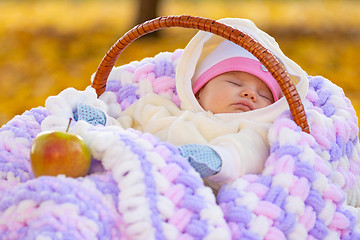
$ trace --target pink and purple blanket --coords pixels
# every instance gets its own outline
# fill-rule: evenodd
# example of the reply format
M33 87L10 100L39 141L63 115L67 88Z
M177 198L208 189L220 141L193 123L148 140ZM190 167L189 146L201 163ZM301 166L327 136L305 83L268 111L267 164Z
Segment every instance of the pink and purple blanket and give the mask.
M149 91L168 97L178 104L174 78L176 65L182 51L178 50L172 53L161 53L156 56L115 68L108 79L107 92L97 99L94 90L88 88L84 91L66 89L57 96L49 97L44 107L35 108L15 117L0 128L0 239L198 239L360 239L358 209L352 206L359 206L360 149L356 114L350 102L344 95L343 90L322 77L309 77L310 89L304 104L311 129L310 135L303 132L291 119L289 111L284 112L275 122L268 133L272 151L261 175L245 175L229 185L223 186L216 196L203 183L202 179L181 156L176 147L161 141L149 134L144 134L132 129L125 130L115 126L93 126L83 121L75 122L69 130L82 136L90 147L93 158L89 174L82 178L68 178L63 176L33 178L29 158L31 144L38 133L44 130L57 129L65 126L74 106L80 101L100 108L113 117Z

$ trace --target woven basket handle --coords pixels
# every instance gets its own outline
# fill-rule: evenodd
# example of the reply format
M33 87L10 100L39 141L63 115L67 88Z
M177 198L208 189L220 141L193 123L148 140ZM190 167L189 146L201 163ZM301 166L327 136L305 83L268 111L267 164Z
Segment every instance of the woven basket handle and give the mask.
M291 113L296 124L301 127L303 131L309 133L309 128L304 108L299 95L287 72L274 55L258 42L250 36L243 32L235 28L210 19L185 15L178 16L169 16L156 18L145 22L136 26L123 35L111 48L104 57L98 68L93 80L92 87L95 88L98 97L105 91L106 87L107 79L119 56L126 47L133 41L138 38L151 32L166 28L175 27L191 28L201 30L215 34L231 41L239 45L247 50L255 56L269 71L277 81L289 105Z

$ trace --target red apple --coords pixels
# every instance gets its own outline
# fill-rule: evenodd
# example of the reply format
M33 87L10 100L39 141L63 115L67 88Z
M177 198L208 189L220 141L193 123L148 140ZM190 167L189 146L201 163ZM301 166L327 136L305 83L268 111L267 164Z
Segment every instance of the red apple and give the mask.
M32 170L35 177L46 175L55 176L61 174L63 174L69 177L76 177L85 176L88 172L91 161L91 155L88 147L81 137L67 132L54 131L40 133L34 140L31 149L30 157Z

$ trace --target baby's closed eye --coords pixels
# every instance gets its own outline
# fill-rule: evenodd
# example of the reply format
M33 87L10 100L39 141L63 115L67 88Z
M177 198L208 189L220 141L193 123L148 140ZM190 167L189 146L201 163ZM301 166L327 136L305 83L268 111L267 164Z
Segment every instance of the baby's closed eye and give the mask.
M271 102L272 102L274 101L271 93L268 93L263 91L259 91L258 94L259 96Z
M233 80L227 80L227 82L233 85L238 86L242 86L242 85L241 81Z

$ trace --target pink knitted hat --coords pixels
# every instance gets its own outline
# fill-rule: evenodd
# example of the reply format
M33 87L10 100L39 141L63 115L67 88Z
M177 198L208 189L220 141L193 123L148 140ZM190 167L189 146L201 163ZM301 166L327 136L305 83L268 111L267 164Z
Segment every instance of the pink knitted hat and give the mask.
M246 72L255 76L264 81L271 91L276 102L280 98L281 90L277 82L261 62L249 52L243 48L232 42L226 40L223 41L202 60L198 64L193 77L193 93L195 94L209 81L213 78L225 72L236 71Z

